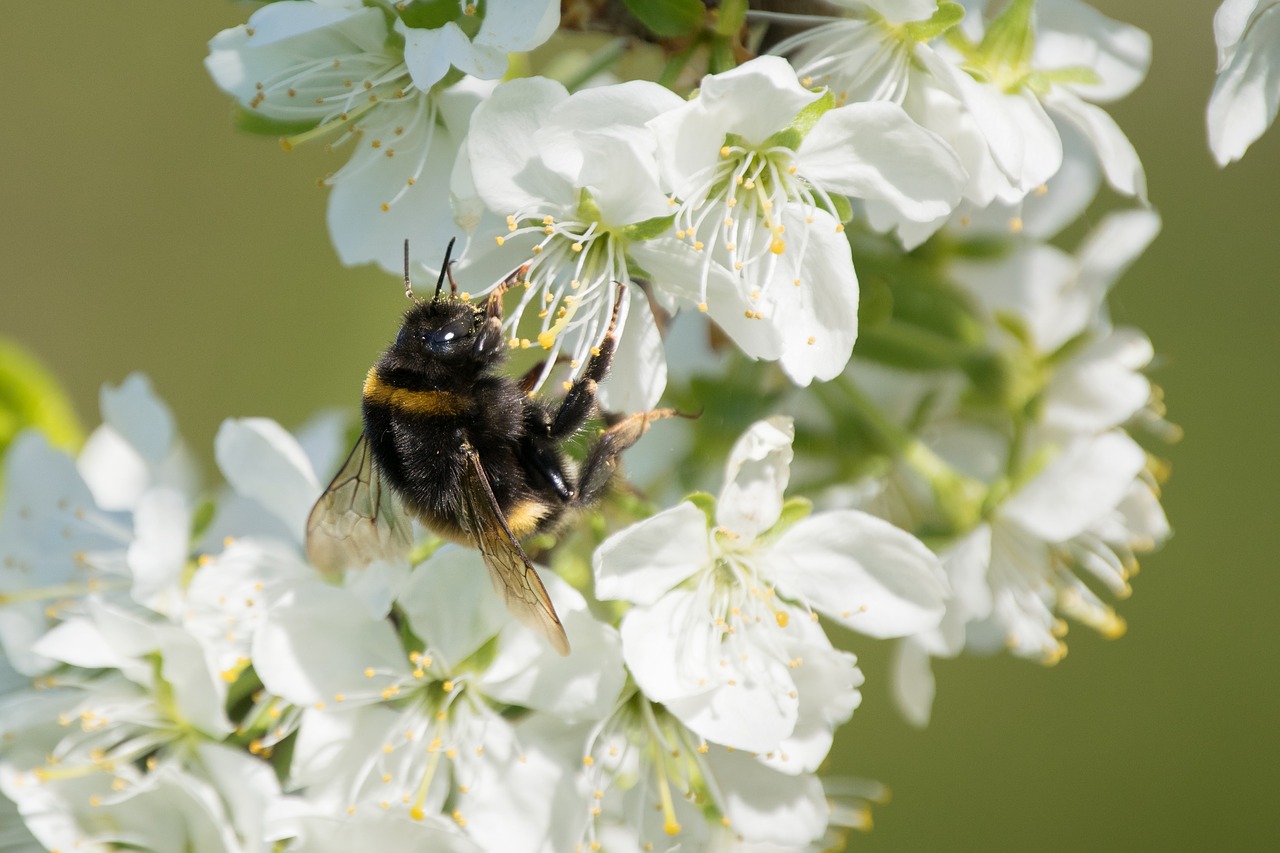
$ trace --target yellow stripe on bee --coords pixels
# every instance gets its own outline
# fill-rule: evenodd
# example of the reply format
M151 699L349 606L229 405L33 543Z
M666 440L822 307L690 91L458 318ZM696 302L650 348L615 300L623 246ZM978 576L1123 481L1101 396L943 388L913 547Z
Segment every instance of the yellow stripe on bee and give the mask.
M550 505L533 500L526 500L514 506L506 515L506 520L511 531L516 539L523 539L536 531L538 525L553 509Z
M404 413L429 416L448 416L460 414L468 410L469 406L464 398L451 392L427 390L417 391L393 386L381 380L374 367L368 372L363 389L363 397L369 403L385 405Z

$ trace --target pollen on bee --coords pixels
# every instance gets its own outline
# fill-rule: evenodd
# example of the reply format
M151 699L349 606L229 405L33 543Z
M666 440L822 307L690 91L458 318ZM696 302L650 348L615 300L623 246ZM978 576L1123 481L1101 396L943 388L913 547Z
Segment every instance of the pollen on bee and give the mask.
M572 386L572 382L567 380L562 382L562 386L565 391L571 390Z

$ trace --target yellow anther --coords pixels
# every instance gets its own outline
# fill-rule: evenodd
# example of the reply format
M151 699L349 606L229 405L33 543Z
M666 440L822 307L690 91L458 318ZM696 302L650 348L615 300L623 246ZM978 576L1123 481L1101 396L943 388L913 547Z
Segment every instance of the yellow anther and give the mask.
M784 240L780 237L775 237L770 244L770 251L776 255L779 255L785 252L786 244Z

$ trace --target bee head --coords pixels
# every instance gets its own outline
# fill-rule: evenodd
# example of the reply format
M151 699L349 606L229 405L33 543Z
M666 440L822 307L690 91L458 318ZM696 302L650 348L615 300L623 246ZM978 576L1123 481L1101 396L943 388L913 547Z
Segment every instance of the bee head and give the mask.
M477 361L476 341L484 322L484 313L469 302L453 297L435 299L415 305L407 311L396 339L387 352L400 367L408 368L434 363L446 364L456 369L471 361Z

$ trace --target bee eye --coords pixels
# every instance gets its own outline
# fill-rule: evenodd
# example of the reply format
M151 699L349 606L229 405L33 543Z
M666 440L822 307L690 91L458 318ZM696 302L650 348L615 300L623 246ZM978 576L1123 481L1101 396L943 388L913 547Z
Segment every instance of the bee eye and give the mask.
M423 330L420 333L427 344L434 349L441 349L448 348L453 343L469 336L473 330L472 317L463 317L437 329Z

